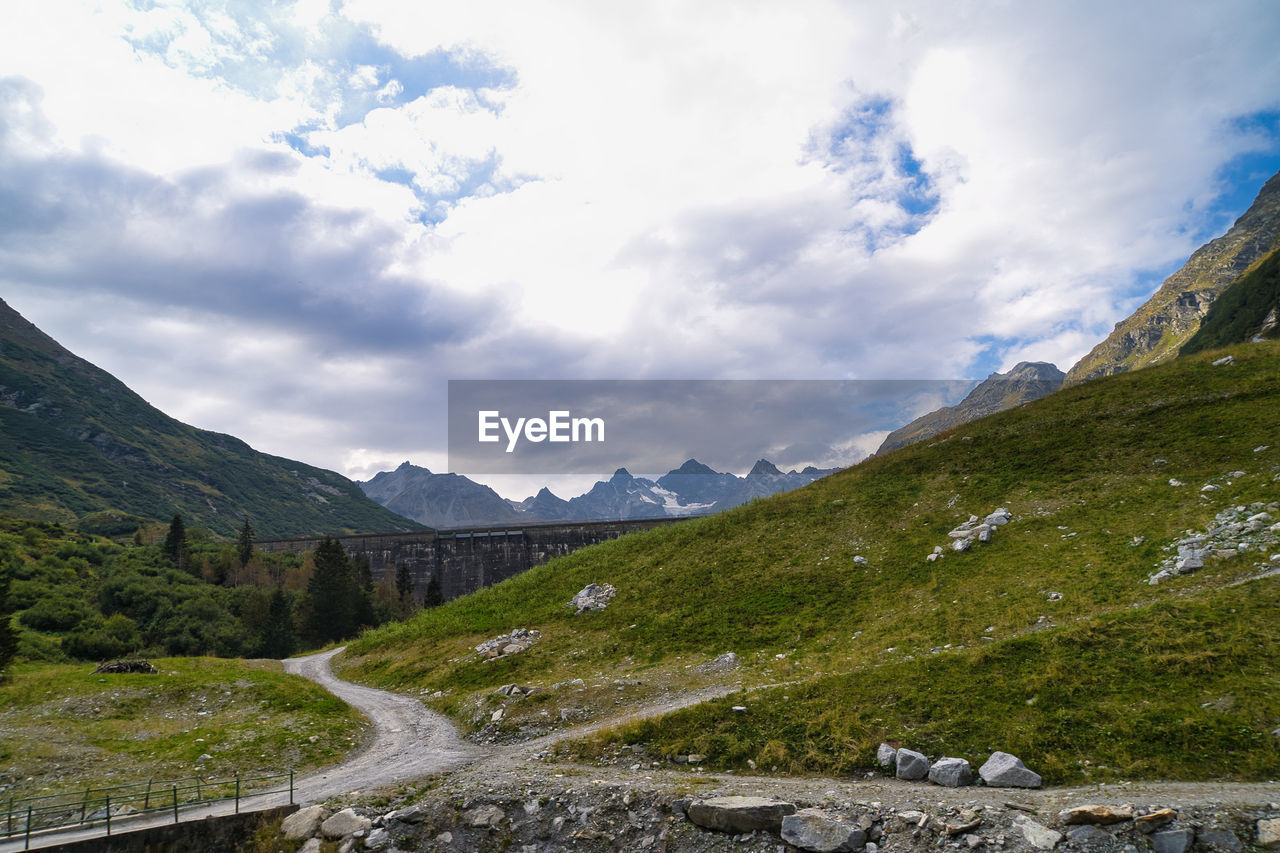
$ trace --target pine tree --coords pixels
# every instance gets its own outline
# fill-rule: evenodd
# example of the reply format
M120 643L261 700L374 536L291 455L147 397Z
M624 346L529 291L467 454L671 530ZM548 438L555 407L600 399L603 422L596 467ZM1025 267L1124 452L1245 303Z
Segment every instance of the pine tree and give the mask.
M359 589L346 554L339 541L331 538L325 538L314 552L313 559L315 568L307 588L307 606L306 632L310 641L318 646L350 636L354 631Z
M290 601L282 588L277 588L272 595L269 607L267 623L263 635L259 655L263 657L279 659L285 658L293 654L296 644L292 619L292 609Z
M424 595L423 606L429 608L435 607L441 605L444 601L442 587L438 573L433 573L428 582Z
M10 575L8 566L0 563L0 676L4 673L16 655L18 642L18 634L12 623L12 608L9 600L10 584Z
M237 546L238 554L242 569L247 567L252 557L255 531L253 530L247 517L240 532Z
M180 514L175 514L171 521L169 529L162 547L162 552L177 569L187 570L188 553L185 528Z
M354 602L353 627L357 629L376 626L378 622L373 600L374 586L369 556L361 555L355 559L352 569L352 597Z

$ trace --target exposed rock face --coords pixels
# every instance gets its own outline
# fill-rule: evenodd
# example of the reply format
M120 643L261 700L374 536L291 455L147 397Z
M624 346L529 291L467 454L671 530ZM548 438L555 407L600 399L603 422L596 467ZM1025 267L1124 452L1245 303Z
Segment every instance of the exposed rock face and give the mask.
M1199 248L1181 269L1166 279L1160 289L1134 314L1117 325L1111 334L1068 372L1065 383L1069 385L1162 362L1176 356L1181 348L1198 330L1211 305L1221 293L1255 263L1280 245L1280 173L1266 183L1251 206L1224 235Z
M1006 373L994 373L976 387L957 406L945 407L920 417L888 435L877 451L878 455L932 436L956 426L1042 397L1057 390L1062 386L1065 376L1055 365L1044 362L1021 362Z

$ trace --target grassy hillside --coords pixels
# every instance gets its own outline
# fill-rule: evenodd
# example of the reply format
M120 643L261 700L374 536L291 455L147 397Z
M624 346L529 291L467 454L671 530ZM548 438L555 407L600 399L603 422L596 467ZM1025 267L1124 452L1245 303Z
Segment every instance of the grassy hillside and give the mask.
M109 535L133 532L140 520L168 520L174 513L224 536L234 536L247 516L262 537L424 529L420 524L396 515L367 498L355 484L335 473L255 451L237 438L190 427L165 415L106 372L70 353L0 301L0 514L58 522Z
M791 772L843 770L866 765L881 738L981 761L993 748L1015 751L1054 782L1115 774L1191 778L1208 775L1256 778L1280 772L1277 638L1260 627L1274 610L1280 576L1248 580L1280 565L1256 550L1209 560L1197 573L1148 584L1180 536L1212 526L1217 513L1239 506L1280 516L1280 342L1235 347L1235 365L1212 367L1216 352L1080 385L862 464L792 493L578 552L409 621L370 632L350 646L344 672L375 684L445 694L436 704L472 725L496 700L488 694L507 682L551 686L581 676L584 687L554 687L512 706L502 725L517 726L624 678L644 683L617 690L619 704L664 681L693 679L692 666L733 650L743 665L723 678L748 686L787 682L787 688L750 694L748 714L728 710L741 696L616 735L651 741L661 752L702 752L714 767L757 766ZM1013 513L991 543L925 560L958 523L1001 507ZM483 662L471 647L515 627L537 628L542 636L530 651ZM613 583L619 592L606 612L574 616L566 602L588 582ZM1276 533L1263 529L1253 540L1275 551Z
M305 678L284 673L278 661L215 660L206 658L155 659L158 674L93 674L93 664L21 664L0 689L0 781L19 797L156 779L227 778L238 772L245 775L310 770L341 759L357 745L367 724L360 714Z

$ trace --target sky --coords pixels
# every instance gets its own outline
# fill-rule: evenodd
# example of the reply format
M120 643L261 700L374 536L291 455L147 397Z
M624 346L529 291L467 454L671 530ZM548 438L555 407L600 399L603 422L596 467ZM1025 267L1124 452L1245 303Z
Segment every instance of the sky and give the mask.
M393 0L47 1L6 7L0 34L0 297L68 348L112 373L166 413L199 427L237 435L257 448L365 479L405 461L445 471L447 382L452 379L979 379L1025 360L1052 361L1065 370L1138 306L1197 246L1226 229L1280 164L1280 23L1273 0L1121 2L751 2L440 2ZM506 497L523 498L536 483L488 478ZM881 431L849 442L852 457L875 450Z

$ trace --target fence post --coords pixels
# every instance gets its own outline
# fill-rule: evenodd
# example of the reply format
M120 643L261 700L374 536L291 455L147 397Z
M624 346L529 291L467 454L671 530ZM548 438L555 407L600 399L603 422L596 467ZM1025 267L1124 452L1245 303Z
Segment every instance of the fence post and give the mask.
M196 792L197 796L196 799L197 803L202 800L202 793L201 784L199 776L194 777L196 785Z
M153 780L149 778L147 785L147 789L145 794L144 803L144 811L149 809L149 800L153 782Z
M175 782L172 789L173 795L173 806L174 820L175 824L179 822L179 815L178 792L177 786Z
M13 807L14 799L12 795L9 799L9 806L7 816L7 827L6 834L11 835L13 831Z
M239 814L240 798L240 780L239 773L237 773L235 779L235 814Z
M87 807L89 800L91 790L91 786L86 789L84 800L82 804L81 815L81 822L83 823L87 818Z
M33 807L29 805L27 811L27 815L25 831L25 838L24 849L29 849L32 827Z
M289 802L291 806L294 802L294 771L291 769L289 773L289 793L290 797Z
M108 794L105 799L106 825L106 833L109 837L111 833L111 814L110 795Z

